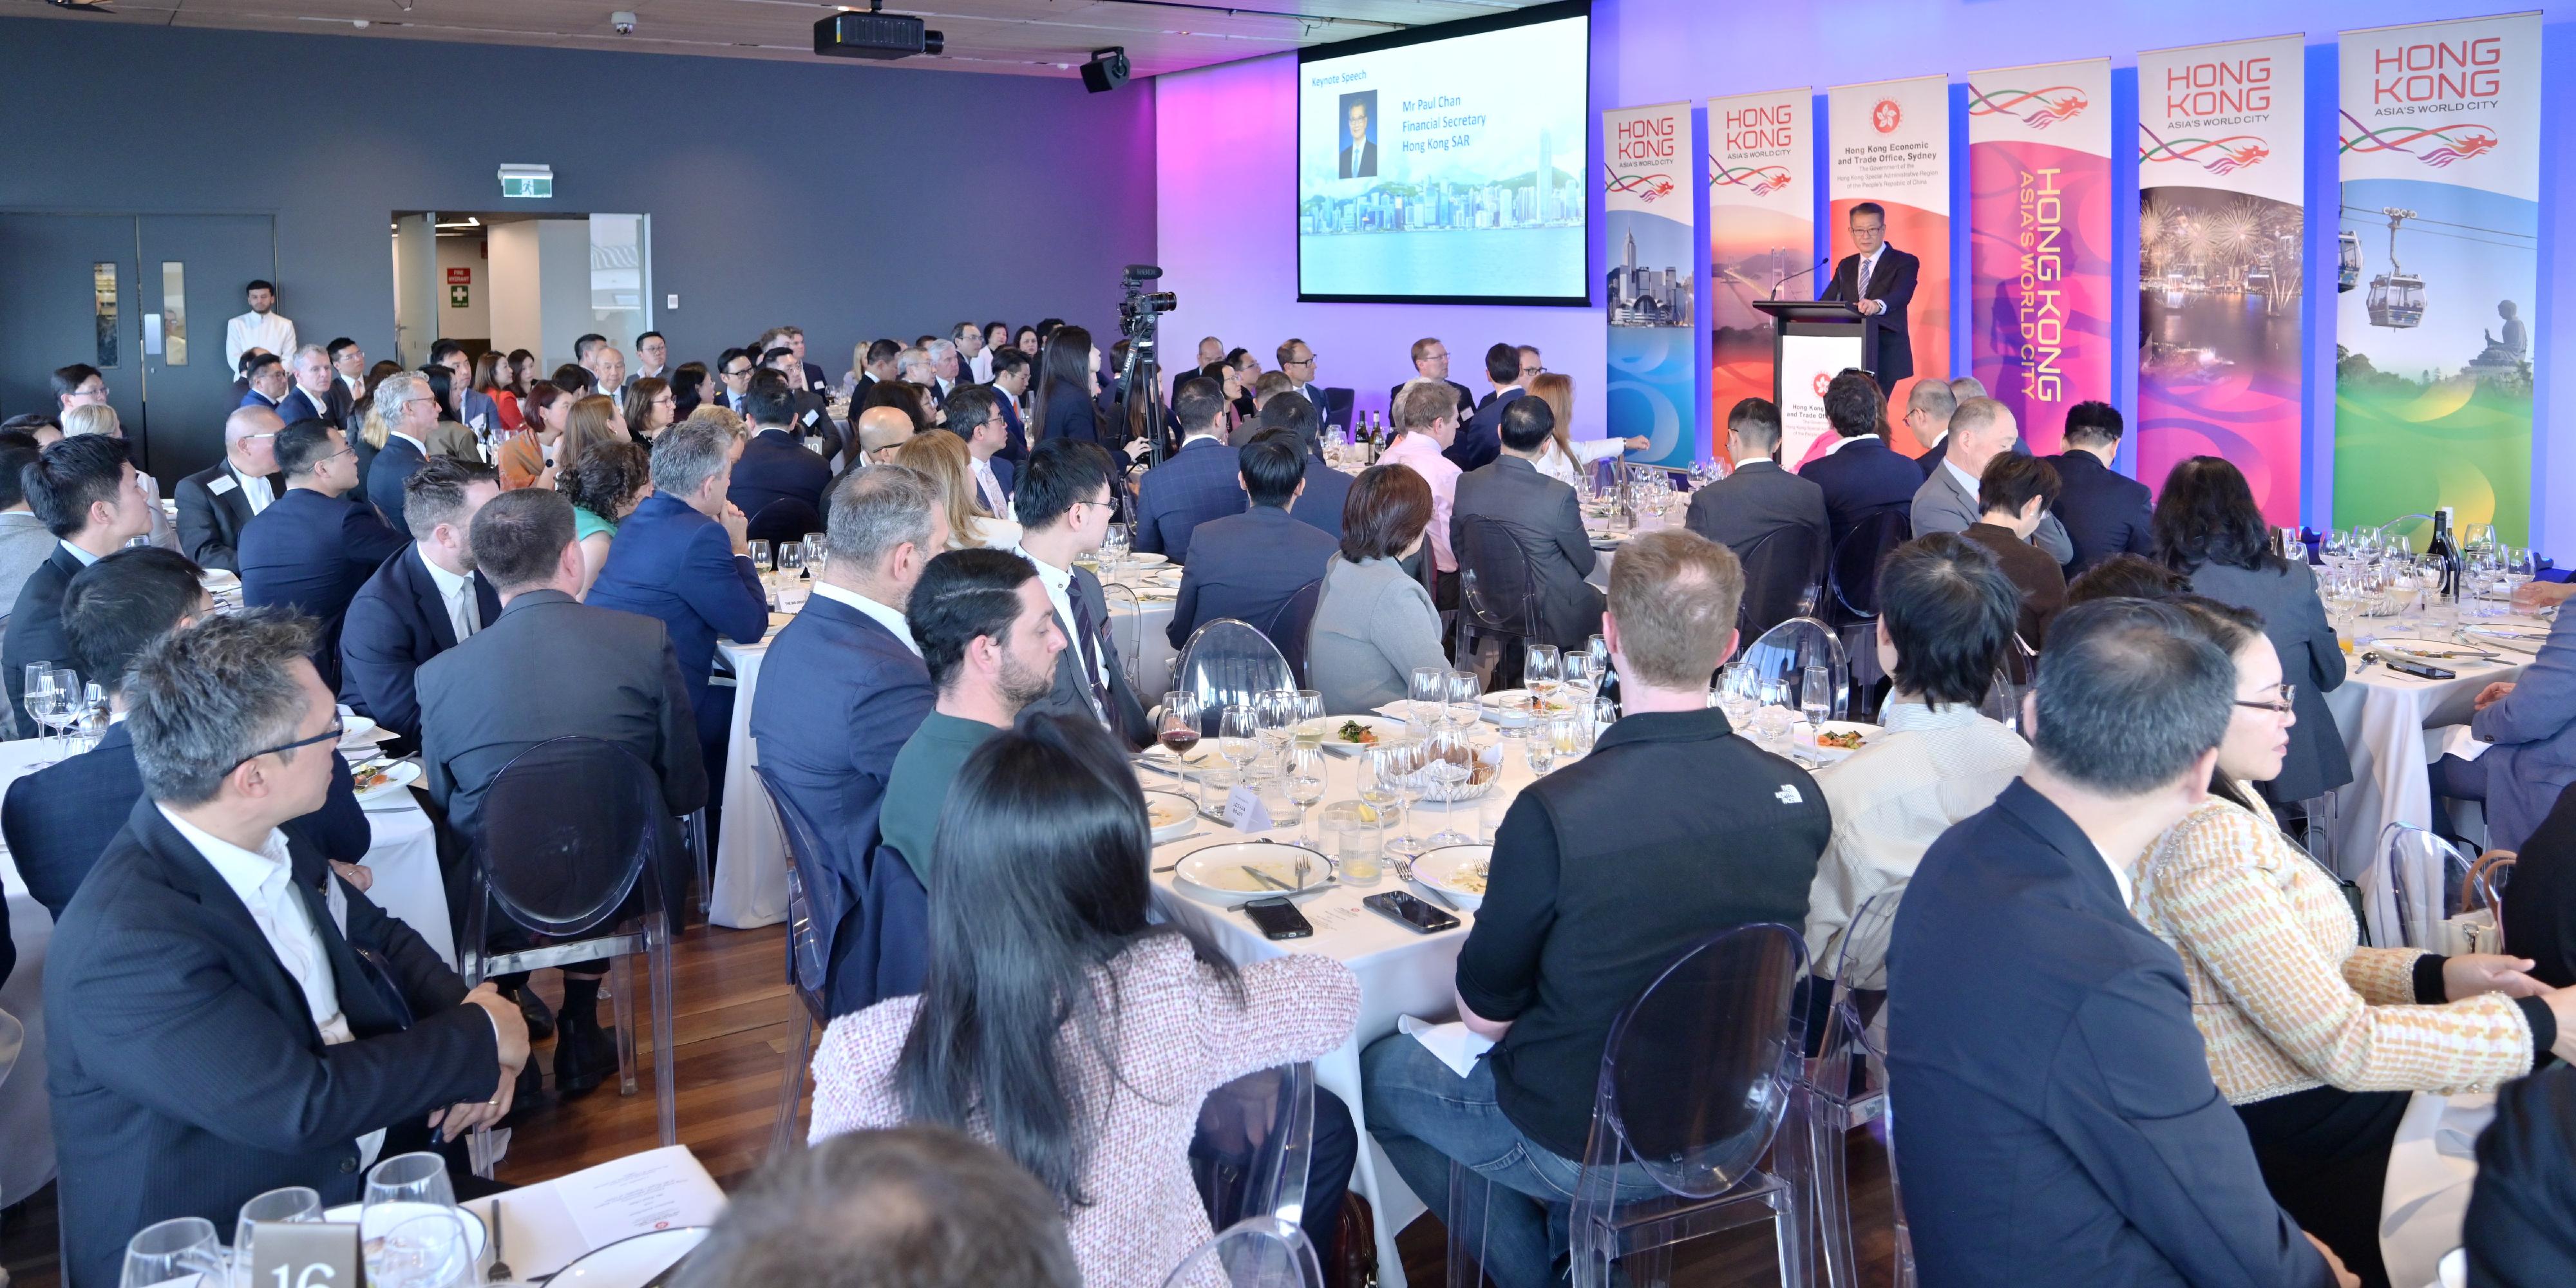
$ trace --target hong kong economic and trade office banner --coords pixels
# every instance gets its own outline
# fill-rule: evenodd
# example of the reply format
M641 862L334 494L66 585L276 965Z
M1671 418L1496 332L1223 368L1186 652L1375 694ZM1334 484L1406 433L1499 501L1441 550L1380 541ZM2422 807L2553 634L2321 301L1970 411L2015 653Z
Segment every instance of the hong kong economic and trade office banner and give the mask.
M1804 88L1711 99L1707 105L1707 165L1712 336L1709 435L1715 456L1724 456L1727 413L1742 399L1774 397L1774 323L1751 305L1778 292L1784 298L1811 298L1818 288L1815 252L1812 93Z
M2492 523L2505 543L2526 542L2530 515L2541 84L2541 15L2527 14L2344 32L2340 48L2338 278L2334 523L2371 523L2454 505L2460 523Z
M2107 58L1971 72L1968 85L1971 370L1992 396L2014 411L2024 439L2039 453L2058 451L2066 409L2081 401L2110 399L2113 390L2110 66Z
M1697 233L1688 164L1694 154L1690 103L1608 110L1602 115L1608 377L1605 393L1608 436L1648 438L1649 446L1628 456L1633 461L1688 467L1702 442L1694 366L1693 303Z
M1886 244L1918 257L1920 273L1907 314L1912 376L1895 383L1891 404L1901 408L1915 380L1950 377L1950 162L1948 80L1944 75L1836 87L1829 89L1830 262L1817 275L1829 276L1840 259L1856 252L1849 230L1851 207L1871 201L1884 207ZM1823 452L1826 432L1819 377L1833 374L1800 367L1793 354L1783 357L1783 461L1794 465ZM1911 456L1923 449L1900 433L1891 444Z

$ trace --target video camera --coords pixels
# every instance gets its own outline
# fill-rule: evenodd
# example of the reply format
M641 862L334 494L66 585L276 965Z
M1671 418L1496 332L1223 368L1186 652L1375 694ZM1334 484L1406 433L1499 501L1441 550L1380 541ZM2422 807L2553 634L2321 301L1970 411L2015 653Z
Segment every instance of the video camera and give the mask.
M1149 291L1146 286L1163 275L1158 265L1130 264L1126 269L1122 279L1125 293L1119 308L1122 333L1132 341L1138 339L1154 325L1153 319L1176 309L1176 294L1168 291Z

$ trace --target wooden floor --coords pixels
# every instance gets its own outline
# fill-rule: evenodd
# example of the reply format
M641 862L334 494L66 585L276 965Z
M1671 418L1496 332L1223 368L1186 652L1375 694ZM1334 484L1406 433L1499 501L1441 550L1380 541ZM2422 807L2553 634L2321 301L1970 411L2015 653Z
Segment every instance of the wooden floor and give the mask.
M783 982L783 928L737 931L700 927L685 932L676 944L674 1042L679 1135L719 1183L731 1187L757 1169L774 1128L785 1061L797 1038L801 1009ZM618 1096L614 1081L578 1100L545 1102L519 1115L499 1180L509 1184L532 1183L653 1146L656 1130L650 1052L639 1051L641 1085L635 1097ZM1767 1225L1734 1231L1687 1245L1677 1260L1676 1284L1726 1286L1777 1283L1776 1257ZM9 1288L58 1288L53 1189L49 1187L0 1215L0 1264L10 1273ZM1891 1258L1885 1155L1866 1135L1854 1134L1849 1152L1855 1228L1866 1284L1888 1283ZM1425 1216L1398 1236L1407 1275L1417 1286L1442 1284L1445 1238L1436 1220ZM554 997L553 973L539 974L540 991ZM650 1025L639 1025L640 1048L649 1048ZM547 1047L536 1057L550 1072Z

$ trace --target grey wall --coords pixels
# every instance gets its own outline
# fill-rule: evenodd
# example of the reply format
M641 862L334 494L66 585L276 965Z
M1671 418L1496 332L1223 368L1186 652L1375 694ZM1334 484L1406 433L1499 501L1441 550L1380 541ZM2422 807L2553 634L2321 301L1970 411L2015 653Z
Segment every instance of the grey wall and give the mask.
M1113 330L1120 267L1151 258L1156 244L1152 82L1090 96L1078 80L703 57L579 52L344 36L275 35L0 18L0 77L10 104L0 138L0 210L275 212L282 311L309 341L348 333L376 357L395 353L388 215L395 210L499 210L498 164L547 163L557 176L554 201L507 203L534 213L644 212L652 216L653 290L683 304L655 314L677 360L705 359L781 322L805 327L813 359L837 377L855 341L878 335L909 337L966 319L1031 322L1050 314Z

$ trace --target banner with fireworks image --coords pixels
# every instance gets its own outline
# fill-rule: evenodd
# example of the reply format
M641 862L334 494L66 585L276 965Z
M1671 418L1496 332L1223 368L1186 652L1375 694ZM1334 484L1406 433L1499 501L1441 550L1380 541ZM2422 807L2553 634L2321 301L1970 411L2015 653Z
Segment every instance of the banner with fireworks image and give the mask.
M1696 229L1693 195L1684 184L1693 150L1690 103L1608 110L1602 114L1604 169L1608 382L1605 388L1608 437L1647 437L1649 446L1628 455L1630 461L1688 467L1697 456L1702 438L1698 424L1692 326Z
M2132 434L2139 478L2157 490L2175 463L2193 456L2217 455L2239 465L2272 525L2300 522L2302 471L2302 331L2304 196L2304 38L2291 35L2140 53L2137 158L2140 208L2139 391Z
M2534 337L2530 331L2537 280L2542 24L2538 13L2343 32L2340 48L2338 279L2334 521L2338 525L2372 523L2452 505L2458 524L2493 523L2500 541L2525 543L2530 513Z
M2042 454L2057 451L2067 407L2112 396L2112 256L2110 68L2107 58L1970 72L1968 103L1972 374L2017 416L2024 440Z
M1709 148L1707 153L1712 337L1710 419L1713 455L1724 457L1726 416L1740 399L1774 397L1774 323L1751 304L1778 291L1787 298L1811 298L1816 290L1815 256L1812 93L1804 88L1711 99L1707 105ZM1810 277L1783 284L1803 271Z
M1849 231L1851 207L1867 200L1884 207L1886 244L1915 255L1921 265L1907 318L1913 373L1890 390L1890 407L1903 408L1914 382L1949 379L1952 265L1950 255L1950 109L1946 74L1833 88L1829 90L1830 256L1836 263L1856 252ZM1784 408L1783 462L1798 464L1823 452L1821 390L1812 395L1792 394ZM1908 435L1896 435L1890 445L1910 456L1925 450ZM1812 411L1818 433L1801 438L1803 413ZM1820 280L1806 293L1813 299L1826 284ZM1817 277L1828 277L1836 266L1830 263Z

